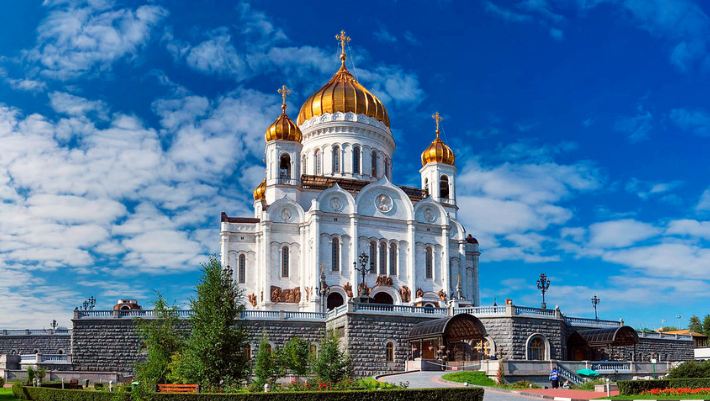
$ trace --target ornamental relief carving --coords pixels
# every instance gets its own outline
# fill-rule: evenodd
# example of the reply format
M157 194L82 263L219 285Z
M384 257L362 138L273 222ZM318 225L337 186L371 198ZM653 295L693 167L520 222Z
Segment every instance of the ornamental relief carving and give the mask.
M418 298L422 298L424 295L424 291L420 288L418 288L416 292L416 297Z
M348 282L347 281L343 288L349 298L352 298L353 296L353 292L352 285Z
M391 277L385 275L381 275L376 278L376 286L390 286L390 288L393 284L393 281Z
M386 194L382 193L377 195L375 199L375 205L378 210L383 213L388 213L393 209L394 203L391 197Z
M405 285L406 286L402 286L399 290L400 296L402 300L402 302L410 302L411 292L411 290Z
M280 302L285 303L299 303L301 299L301 293L300 288L287 289L283 289L277 286L271 286L271 302L276 303Z
M442 301L446 301L447 299L447 295L441 288L437 294L438 295L440 300Z
M258 306L257 305L257 297L254 293L250 293L247 297L249 303L254 307Z

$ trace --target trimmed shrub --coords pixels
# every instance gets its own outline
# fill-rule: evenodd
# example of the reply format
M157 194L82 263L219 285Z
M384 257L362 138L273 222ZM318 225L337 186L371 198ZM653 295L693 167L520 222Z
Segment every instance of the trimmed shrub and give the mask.
M618 388L621 395L636 395L654 389L677 388L699 388L710 387L710 378L690 378L688 379L670 379L648 380L622 381L617 382Z
M710 378L710 359L705 361L687 361L674 368L670 370L668 377L673 379L680 378Z
M296 401L381 401L385 393L387 401L483 401L483 388L444 388L437 389L396 390L380 391L334 391L312 392L261 393L239 394L212 394L206 393L194 394L172 393L153 393L148 396L151 401ZM81 390L62 390L46 388L26 387L22 388L32 401L130 401L127 394L101 392Z
M14 382L12 386L12 392L15 398L20 400L27 399L26 393L25 393L23 384L20 382Z

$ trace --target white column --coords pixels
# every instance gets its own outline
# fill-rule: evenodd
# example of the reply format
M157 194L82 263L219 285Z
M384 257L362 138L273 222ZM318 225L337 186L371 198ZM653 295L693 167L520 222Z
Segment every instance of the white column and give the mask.
M359 251L359 239L358 220L356 214L350 214L350 221L351 225L350 229L351 241L351 247L352 251L350 256L352 260L347 261L347 265L350 271L350 282L352 287L357 291L357 272L354 268L352 263L354 262L358 263Z
M299 247L300 253L299 257L300 261L299 272L299 278L301 294L301 301L299 307L302 305L306 305L307 303L305 295L305 289L308 285L306 279L307 279L306 258L306 254L307 244L305 236L305 227L301 226L299 228L299 240L300 238Z
M411 293L410 302L414 300L416 292L416 265L415 263L416 257L415 230L414 221L410 219L407 224L408 243L406 269L407 267L407 275L409 286L408 284Z
M265 222L263 226L263 281L264 301L264 305L270 305L270 295L271 276L273 267L271 261L271 227L269 222Z
M222 231L220 234L220 241L221 263L223 268L229 264L228 257L229 247L228 249L229 236L228 232ZM222 224L226 226L226 222Z
M313 251L313 263L315 271L315 277L314 281L317 282L320 280L320 217L316 211L313 215ZM320 297L320 295L317 296Z
M470 270L468 267L465 252L465 241L461 241L458 245L459 269L462 273L461 272L462 287L464 295L468 301L473 302L473 298L471 288L471 279Z
M443 248L441 265L441 274L442 286L444 290L448 297L451 291L450 281L449 250L448 226L442 226L442 230Z

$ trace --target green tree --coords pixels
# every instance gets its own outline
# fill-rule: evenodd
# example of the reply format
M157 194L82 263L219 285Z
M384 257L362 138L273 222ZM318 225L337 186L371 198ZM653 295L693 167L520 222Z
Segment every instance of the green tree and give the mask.
M227 386L232 387L240 385L249 375L248 363L244 350L246 343L246 335L238 319L243 309L242 292L236 285L233 279L223 270L219 261L213 256L202 267L202 278L197 287L197 298L191 301L191 331L183 351L172 363L173 376L184 382L197 383L207 390L216 390Z
M331 330L326 335L320 342L320 349L313 363L313 371L317 379L321 382L331 384L335 384L347 378L351 375L351 361L348 354L340 350L339 340L337 334Z
M169 307L162 294L158 293L153 307L154 319L140 319L137 324L137 330L141 339L143 348L147 354L146 359L136 365L136 378L145 391L152 391L157 383L168 383L169 365L174 355L180 351L184 343L184 336L179 332L177 310L175 306Z
M688 329L692 332L699 333L703 333L704 331L702 324L698 316L696 315L692 315L689 320Z
M297 376L303 376L308 373L309 363L309 343L299 337L291 337L285 344L281 352L282 365L286 368L293 374Z
M260 390L266 383L273 384L278 376L278 358L275 350L272 349L267 337L265 333L264 333L258 347L254 365L254 376L255 376L253 384L256 390Z
M709 314L705 316L703 320L703 333L708 336L710 336L710 314Z

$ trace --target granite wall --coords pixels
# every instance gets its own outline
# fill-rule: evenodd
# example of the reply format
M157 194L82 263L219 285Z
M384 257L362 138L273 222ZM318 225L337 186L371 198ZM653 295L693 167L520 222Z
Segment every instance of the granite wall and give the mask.
M5 335L0 330L0 354L16 355L23 354L33 354L37 352L48 354L57 354L61 353L66 354L70 352L70 334L67 332L52 334Z

